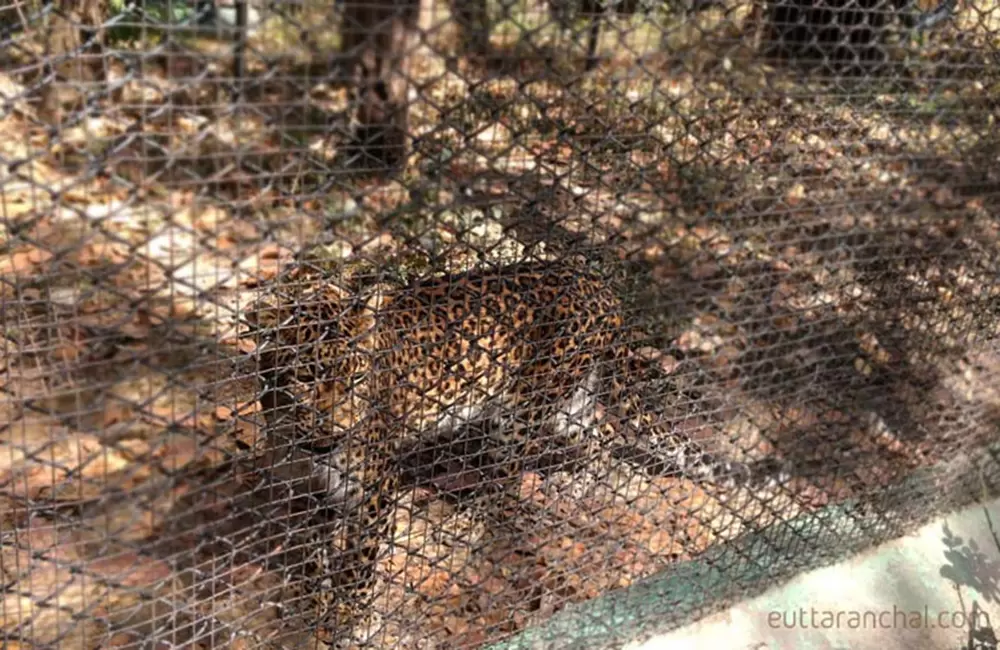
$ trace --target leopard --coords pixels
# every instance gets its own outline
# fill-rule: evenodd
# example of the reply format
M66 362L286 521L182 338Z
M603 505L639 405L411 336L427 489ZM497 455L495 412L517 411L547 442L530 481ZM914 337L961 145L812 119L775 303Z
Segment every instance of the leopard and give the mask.
M371 603L378 553L389 533L393 500L400 487L399 453L404 442L446 435L487 420L506 475L518 476L528 459L547 450L607 451L640 462L652 474L676 473L698 481L731 486L755 481L759 473L747 464L711 453L658 419L654 401L640 389L664 371L657 362L637 353L625 306L610 274L582 261L530 260L368 284L344 283L307 264L292 270L279 297L260 301L252 308L264 408L271 447L288 450L283 463L288 480L296 477L345 512L346 547L338 567L328 571L319 608L333 630L354 625ZM612 419L600 413L599 402L615 413Z

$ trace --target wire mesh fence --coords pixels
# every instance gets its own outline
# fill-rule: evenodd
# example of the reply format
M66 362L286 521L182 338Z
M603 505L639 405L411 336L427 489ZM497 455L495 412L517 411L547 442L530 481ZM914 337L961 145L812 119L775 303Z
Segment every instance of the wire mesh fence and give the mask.
M7 648L612 647L686 622L806 569L898 535L936 513L997 492L1000 413L1000 147L1000 7L988 0L896 0L490 1L422 2L18 0L0 10L0 305L4 335L0 361L0 636Z

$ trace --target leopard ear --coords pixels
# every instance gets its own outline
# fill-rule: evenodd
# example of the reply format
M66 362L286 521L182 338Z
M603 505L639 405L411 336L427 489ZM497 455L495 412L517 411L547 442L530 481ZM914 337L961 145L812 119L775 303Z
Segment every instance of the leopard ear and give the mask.
M387 306L389 302L390 286L381 284L377 284L368 288L363 295L358 298L359 305L357 310L356 333L369 333L374 329L379 312Z
M369 312L376 313L382 310L389 303L389 295L391 288L385 284L376 284L370 289L365 301L365 307Z
M350 299L353 294L351 287L347 286L338 279L329 279L315 290L324 300L332 302L342 302Z

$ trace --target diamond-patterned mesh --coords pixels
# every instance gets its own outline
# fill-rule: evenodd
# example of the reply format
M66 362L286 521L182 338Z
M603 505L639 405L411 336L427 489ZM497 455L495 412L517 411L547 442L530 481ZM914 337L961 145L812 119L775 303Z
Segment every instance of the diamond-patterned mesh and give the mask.
M15 0L0 8L0 550L0 637L5 648L612 648L685 623L810 569L904 533L933 515L997 493L1000 416L1000 6L986 0L686 0L254 1L235 0Z

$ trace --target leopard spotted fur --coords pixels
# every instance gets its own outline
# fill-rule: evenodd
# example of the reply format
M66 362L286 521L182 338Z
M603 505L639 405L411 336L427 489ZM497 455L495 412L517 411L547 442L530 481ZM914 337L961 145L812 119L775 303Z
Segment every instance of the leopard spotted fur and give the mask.
M649 397L638 394L644 381L657 373L657 366L631 351L623 306L607 277L584 264L553 262L524 263L364 288L342 287L321 273L301 267L290 275L296 287L256 308L261 373L271 444L288 449L288 476L301 476L348 512L348 546L340 569L328 584L327 595L338 613L337 625L348 626L370 602L376 555L388 532L392 501L398 486L397 456L401 442L444 434L478 421L492 420L507 472L517 475L525 458L549 449L640 450L657 472L678 472L698 481L723 482L750 476L746 468L707 453L657 419ZM616 427L598 426L598 399L617 414Z

